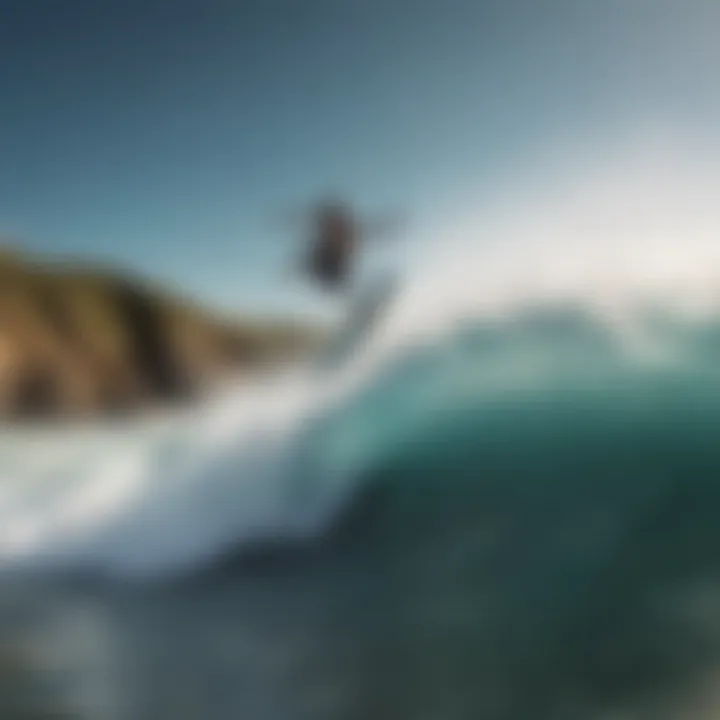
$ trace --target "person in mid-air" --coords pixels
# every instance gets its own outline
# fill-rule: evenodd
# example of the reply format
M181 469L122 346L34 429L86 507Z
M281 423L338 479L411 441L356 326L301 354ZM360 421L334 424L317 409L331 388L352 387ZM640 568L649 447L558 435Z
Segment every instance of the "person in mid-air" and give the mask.
M320 203L315 209L312 216L313 229L311 237L306 269L311 278L324 288L334 290L341 290L347 286L350 280L358 248L360 231L359 225L354 215L348 206L340 201L331 200Z
M349 289L354 277L359 252L363 243L371 237L384 234L396 227L395 219L375 221L371 223L361 221L349 205L341 200L327 199L319 203L311 209L309 246L302 264L302 271L323 289L340 292Z

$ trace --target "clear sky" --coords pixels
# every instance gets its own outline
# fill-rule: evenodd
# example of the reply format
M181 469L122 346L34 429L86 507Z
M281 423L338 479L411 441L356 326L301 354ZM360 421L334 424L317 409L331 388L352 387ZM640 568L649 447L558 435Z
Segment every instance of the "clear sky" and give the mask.
M441 218L482 200L483 189L558 138L603 132L638 115L711 124L718 105L718 11L710 2L639 0L0 0L0 227L36 250L90 255L136 267L222 304L274 308L293 302L282 273L292 247L290 232L279 220L284 211L327 190L341 191L369 210L397 207L407 212L414 228L440 226Z

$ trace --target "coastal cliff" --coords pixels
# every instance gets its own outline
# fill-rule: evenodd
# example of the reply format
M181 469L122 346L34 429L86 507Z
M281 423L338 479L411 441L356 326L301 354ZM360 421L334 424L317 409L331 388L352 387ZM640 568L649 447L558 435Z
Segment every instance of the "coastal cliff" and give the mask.
M192 401L226 378L253 370L309 350L318 338L317 330L288 322L259 320L232 320L134 274L71 262L34 258L12 248L0 249L0 419L98 416L140 411L144 407Z

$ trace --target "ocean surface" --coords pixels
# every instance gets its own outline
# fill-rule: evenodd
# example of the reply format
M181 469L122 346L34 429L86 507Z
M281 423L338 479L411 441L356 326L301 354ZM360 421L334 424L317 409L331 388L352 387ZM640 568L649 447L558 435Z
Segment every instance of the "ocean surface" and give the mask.
M231 388L192 412L105 427L3 431L0 443L0 718L61 717L101 720L181 720L185 718L276 720L479 720L699 720L720 716L720 306L707 294L698 300L699 283L639 283L633 275L623 291L590 294L588 279L573 270L549 289L548 274L522 294L504 277L478 279L459 302L449 302L448 286L402 291L364 343L332 371L300 366Z

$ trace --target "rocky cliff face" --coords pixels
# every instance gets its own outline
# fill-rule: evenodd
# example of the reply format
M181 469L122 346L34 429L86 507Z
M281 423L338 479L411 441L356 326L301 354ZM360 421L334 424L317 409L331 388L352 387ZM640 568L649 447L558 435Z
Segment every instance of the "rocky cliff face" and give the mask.
M58 263L42 263L12 251L0 251L0 419L102 415L139 410L145 406L191 400L231 374L239 373L308 349L318 337L313 330L280 323L232 322L222 319L207 310L130 275Z

